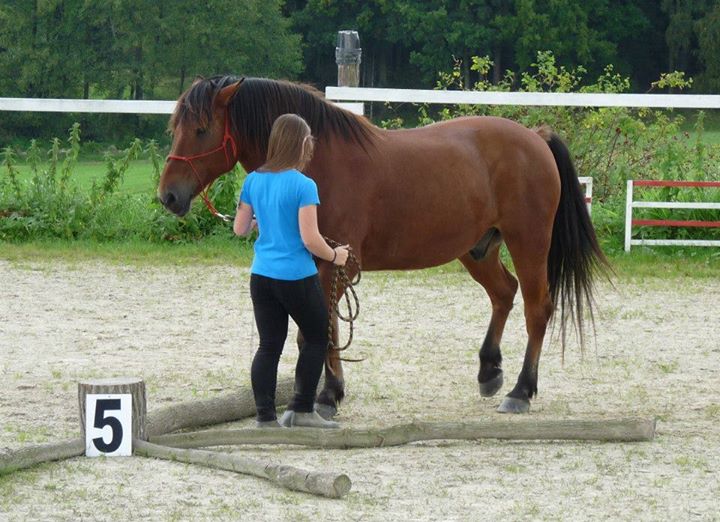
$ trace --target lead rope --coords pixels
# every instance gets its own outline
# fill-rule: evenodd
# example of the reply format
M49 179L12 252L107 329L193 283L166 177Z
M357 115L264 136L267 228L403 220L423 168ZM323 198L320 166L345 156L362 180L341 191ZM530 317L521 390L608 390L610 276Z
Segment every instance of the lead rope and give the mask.
M354 288L360 281L361 277L361 266L359 261L355 255L350 250L348 260L357 267L357 272L354 278L350 279L344 266L334 265L331 281L330 300L328 311L328 348L343 351L347 349L352 343L354 331L354 320L358 318L360 305L358 296ZM349 324L349 336L347 342L342 346L338 346L334 340L333 311L338 319ZM340 312L340 301L337 290L339 281L344 286L343 295L347 308L347 315ZM342 244L323 236L326 241L334 248ZM365 359L353 359L341 358L342 361L351 362L359 362ZM351 295L354 302L354 308L351 300Z

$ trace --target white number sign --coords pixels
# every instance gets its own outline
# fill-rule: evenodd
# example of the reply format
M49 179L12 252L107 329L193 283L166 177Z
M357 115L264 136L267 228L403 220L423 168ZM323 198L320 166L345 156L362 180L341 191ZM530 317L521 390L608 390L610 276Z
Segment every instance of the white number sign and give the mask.
M128 394L87 394L86 399L86 422L85 439L86 455L91 457L102 456L130 456L132 452L132 396Z

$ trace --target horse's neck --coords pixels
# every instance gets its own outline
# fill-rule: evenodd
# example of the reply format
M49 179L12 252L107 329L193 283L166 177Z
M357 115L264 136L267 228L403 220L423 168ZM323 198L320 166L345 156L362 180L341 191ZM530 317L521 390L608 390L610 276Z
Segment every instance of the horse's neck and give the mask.
M249 173L257 169L265 162L265 158L260 151L260 147L242 141L239 149L240 151L238 160L246 172Z
M355 157L356 162L357 150L362 149L361 145L351 140L347 141L339 137L335 137L324 143L320 142L317 147L315 155L317 160L324 164L332 161L336 171L338 166L337 161L343 158ZM244 140L238 140L239 156L238 160L246 172L252 172L264 164L266 158L257 144L248 142ZM368 155L366 159L371 165L373 161Z

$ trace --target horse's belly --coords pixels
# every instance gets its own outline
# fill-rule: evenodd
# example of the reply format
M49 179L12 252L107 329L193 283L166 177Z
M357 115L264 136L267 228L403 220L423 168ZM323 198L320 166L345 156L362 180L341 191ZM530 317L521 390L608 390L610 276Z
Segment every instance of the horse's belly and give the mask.
M442 265L467 253L492 225L489 219L477 219L475 212L461 213L446 213L440 214L429 214L420 218L412 218L412 214L407 214L405 219L390 219L384 227L379 226L368 236L363 244L363 266L369 270L400 269L419 269Z

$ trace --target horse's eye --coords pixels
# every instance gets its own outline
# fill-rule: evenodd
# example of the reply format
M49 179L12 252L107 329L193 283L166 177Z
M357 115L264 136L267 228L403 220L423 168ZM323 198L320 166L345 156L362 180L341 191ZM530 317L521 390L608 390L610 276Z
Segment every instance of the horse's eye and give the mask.
M196 135L201 136L199 135L204 135L207 131L207 129L203 128L198 128L196 131Z

